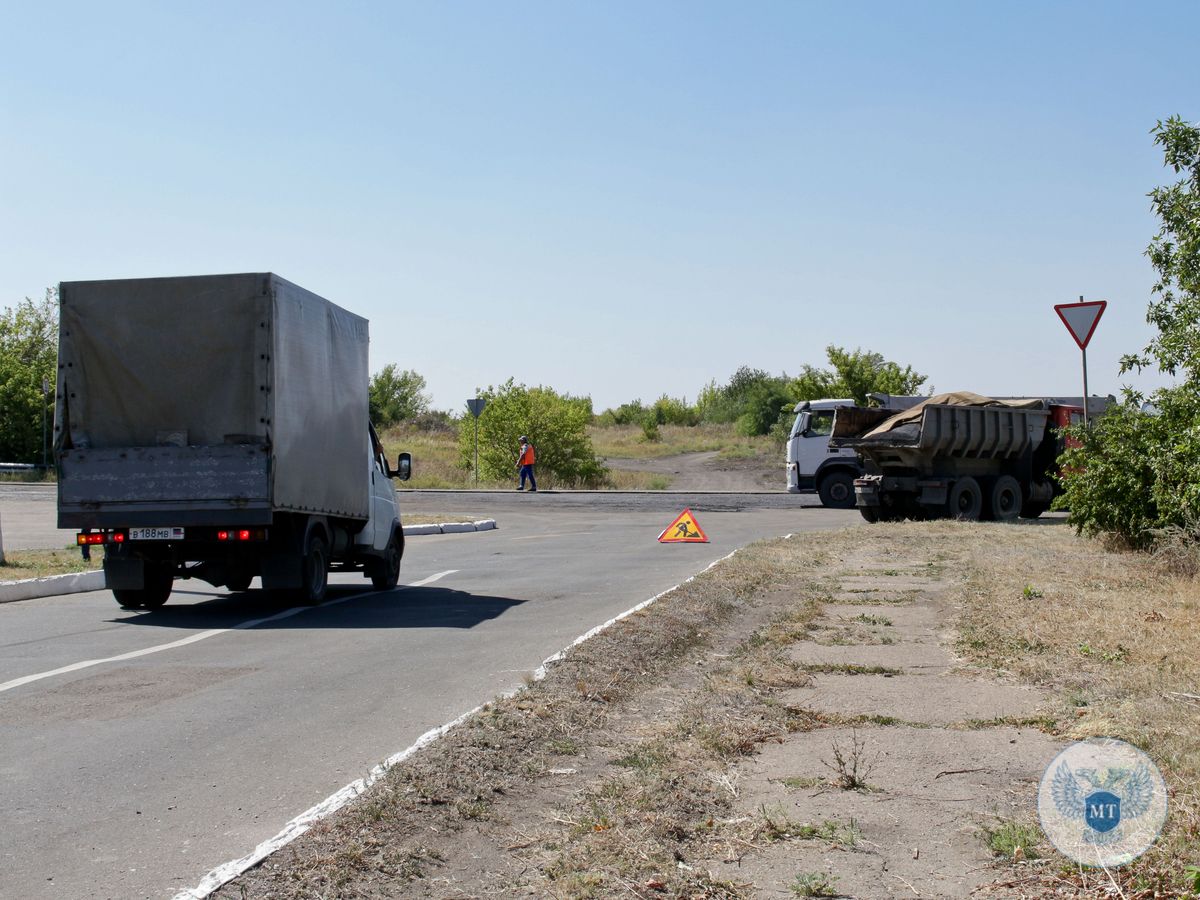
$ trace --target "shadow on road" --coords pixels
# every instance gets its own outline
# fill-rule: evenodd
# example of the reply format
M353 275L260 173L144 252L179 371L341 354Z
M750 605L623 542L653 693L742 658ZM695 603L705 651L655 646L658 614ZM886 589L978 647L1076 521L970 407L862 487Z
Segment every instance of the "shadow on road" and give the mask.
M251 625L255 620L266 619L296 608L293 603L261 590L226 595L187 605L174 600L158 610L143 612L130 611L109 621L122 624L188 629L203 629L249 627L260 629L323 629L470 628L501 615L524 600L475 594L443 587L400 587L391 591L365 592L360 588L330 586L327 601L320 606L302 608L293 615Z

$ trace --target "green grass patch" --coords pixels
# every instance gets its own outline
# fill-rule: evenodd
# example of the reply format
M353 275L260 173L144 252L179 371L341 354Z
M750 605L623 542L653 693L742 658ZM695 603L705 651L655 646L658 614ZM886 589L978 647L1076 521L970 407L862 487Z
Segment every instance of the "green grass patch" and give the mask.
M89 562L82 559L80 550L76 548L56 550L22 550L6 552L4 563L0 564L0 581L13 581L96 570L102 568L103 558L103 548L93 547L91 553L92 558Z

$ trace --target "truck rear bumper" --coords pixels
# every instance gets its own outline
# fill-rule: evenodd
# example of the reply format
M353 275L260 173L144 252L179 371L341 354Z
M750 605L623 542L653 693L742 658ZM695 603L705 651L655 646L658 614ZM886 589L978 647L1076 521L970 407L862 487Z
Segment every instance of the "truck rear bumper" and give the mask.
M265 503L232 506L229 501L191 502L186 508L162 502L138 503L107 502L87 504L71 504L59 501L58 528L86 528L95 529L151 526L172 527L194 527L199 526L232 527L270 526L272 522L272 509Z

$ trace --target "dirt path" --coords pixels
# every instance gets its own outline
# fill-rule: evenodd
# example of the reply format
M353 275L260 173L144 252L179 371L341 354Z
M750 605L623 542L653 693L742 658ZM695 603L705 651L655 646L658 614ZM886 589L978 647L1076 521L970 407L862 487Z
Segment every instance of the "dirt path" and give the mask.
M760 457L722 459L717 451L706 451L655 458L606 458L605 464L615 470L645 472L665 476L671 479L668 488L673 491L690 491L705 490L728 491L786 490L786 483L782 455L778 461L765 460Z
M789 657L814 675L811 684L786 692L782 702L846 720L843 726L796 733L780 744L766 747L741 773L736 811L748 816L765 810L783 829L813 826L833 836L833 840L775 844L775 849L720 865L721 876L755 883L759 896L788 896L799 880L832 895L856 897L963 897L995 879L994 860L980 833L1007 822L1027 821L1045 765L1063 746L1037 728L1048 699L1033 689L982 679L963 670L951 649L954 610L948 595L954 587L946 565L925 558L860 550L841 558L831 602L810 629L811 637L789 647Z

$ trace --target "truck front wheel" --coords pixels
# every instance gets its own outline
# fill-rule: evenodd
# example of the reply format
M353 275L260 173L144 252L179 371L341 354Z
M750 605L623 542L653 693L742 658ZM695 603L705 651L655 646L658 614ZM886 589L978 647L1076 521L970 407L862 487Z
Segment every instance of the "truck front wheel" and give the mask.
M390 590L396 587L399 577L402 551L394 532L389 540L382 557L370 574L373 587L377 590Z
M824 476L821 480L818 487L818 494L823 506L838 509L854 509L855 503L854 476L844 471L837 471Z
M315 532L308 535L302 560L300 598L301 602L313 605L321 603L326 598L328 583L328 551L326 541Z
M146 561L144 565L144 587L140 589L113 589L113 595L123 609L157 609L166 603L172 591L174 574L173 566L168 563Z

